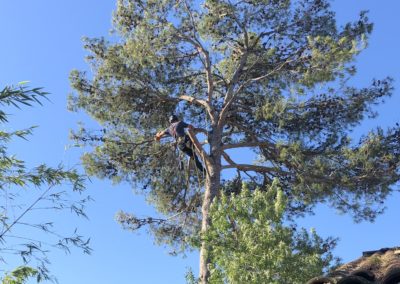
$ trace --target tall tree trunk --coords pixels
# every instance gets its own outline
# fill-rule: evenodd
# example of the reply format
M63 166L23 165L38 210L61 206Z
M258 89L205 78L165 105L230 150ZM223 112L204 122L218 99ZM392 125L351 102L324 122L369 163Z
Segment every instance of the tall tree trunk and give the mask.
M216 142L221 140L219 135L213 135L212 140L215 143L211 143L210 160L212 161L207 166L207 174L205 186L205 189L202 207L202 219L201 234L204 234L208 229L211 224L210 219L209 212L210 206L213 200L218 193L220 187L221 169L221 156L219 152L219 147L220 143ZM207 243L203 239L202 242L200 252L200 261L199 278L201 284L208 284L209 272L208 265L210 261L209 256L209 248Z

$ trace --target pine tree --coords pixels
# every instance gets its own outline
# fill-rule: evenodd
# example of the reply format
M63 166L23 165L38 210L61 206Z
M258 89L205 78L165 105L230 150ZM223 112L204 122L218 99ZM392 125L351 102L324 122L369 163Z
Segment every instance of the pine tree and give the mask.
M374 79L369 87L359 88L348 85L349 79L356 74L355 58L366 46L373 27L364 11L358 19L341 27L337 26L334 13L326 0L279 1L275 0L234 1L222 0L189 1L149 0L118 0L113 19L114 31L118 38L109 41L104 38L85 39L85 46L90 53L88 57L94 76L76 70L71 72L71 84L76 91L69 101L71 110L84 110L102 125L97 133L83 127L72 135L74 139L94 146L93 151L82 156L88 173L117 181L129 181L138 192L146 195L162 216L139 218L130 213L120 212L118 219L127 229L136 229L146 224L150 226L157 240L184 250L194 235L207 232L210 225L209 209L214 198L224 191L239 191L244 179L265 190L277 178L288 200L287 215L293 217L312 211L315 205L322 202L354 216L355 220L373 220L383 209L383 202L392 191L391 186L399 180L399 127L373 130L357 142L350 139L349 132L367 117L376 117L372 107L391 95L393 88L390 78ZM167 126L167 116L176 112L182 119L207 133L209 145L196 150L207 171L204 178L191 171L181 170L179 161L169 141L152 142L155 133ZM208 246L203 241L200 256L200 277L202 283L208 283ZM236 148L251 154L248 162L237 162ZM237 172L236 178L224 180L221 175L229 170Z

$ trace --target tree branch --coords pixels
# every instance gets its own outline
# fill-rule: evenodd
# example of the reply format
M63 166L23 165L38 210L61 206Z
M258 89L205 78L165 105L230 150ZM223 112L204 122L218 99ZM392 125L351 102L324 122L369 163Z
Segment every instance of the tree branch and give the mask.
M209 164L211 164L211 161L207 154L204 150L200 143L195 135L194 131L190 129L188 129L188 135L192 141L196 151L197 151L202 159L206 165Z
M211 118L213 115L213 111L210 104L207 101L199 99L186 95L182 95L178 97L179 100L183 100L188 102L192 104L193 103L203 107L206 109L210 116Z
M302 57L290 59L291 58L304 51L302 49L298 51L295 54L288 57L287 57L285 61L278 65L272 70L266 74L263 75L258 77L249 79L244 82L237 90L234 95L235 96L240 93L241 90L246 86L251 83L253 83L259 81L268 77L279 71L286 65L292 62L296 61Z
M289 173L281 170L274 167L269 167L256 165L246 164L230 164L232 165L228 165L222 166L222 170L229 169L233 169L231 168L237 169L243 171L252 171L260 173L269 173L273 172L282 174L287 175L289 175Z
M194 22L192 23L194 34L193 38L181 33L173 24L172 26L176 33L177 37L189 43L195 47L199 54L203 55L204 59L201 59L203 66L204 66L207 80L207 106L206 108L212 122L215 124L216 116L212 110L211 105L212 97L214 86L211 60L208 52L197 38L195 33L197 32ZM192 21L194 21L192 14L188 6L186 1L184 1L186 9L187 9Z
M252 171L260 173L269 173L273 172L288 175L289 173L276 168L277 167L269 167L256 165L244 164L236 164L230 157L226 152L222 151L222 155L224 159L228 162L229 165L226 165L222 166L222 170L234 168L235 169L246 172L248 171Z
M233 144L226 144L222 146L221 147L222 150L233 149L237 148L254 147L269 147L273 146L271 143L267 142L255 141L251 141L253 142L244 142Z
M184 2L186 10L188 11L191 20L193 31L193 36L197 44L196 46L199 52L203 54L204 58L204 65L206 73L207 83L208 90L207 91L208 103L211 103L214 86L214 84L212 74L212 67L211 60L209 54L209 53L203 46L200 42L196 35L197 31L197 29L193 15L193 14L186 0ZM214 119L214 117L211 118Z
M229 82L229 86L224 99L224 107L223 107L219 116L218 127L221 130L223 126L231 104L233 103L234 99L234 92L233 92L236 85L247 62L248 55L248 51L245 51L240 60L238 68L236 69L231 81Z
M236 165L236 164L226 152L222 151L222 155L225 160L231 165Z
M5 230L4 231L0 233L0 240L2 240L7 232L9 232L13 226L15 226L19 221L22 218L30 211L31 211L34 206L43 199L46 194L54 187L54 185L50 185L37 199L20 214L10 225L6 226Z

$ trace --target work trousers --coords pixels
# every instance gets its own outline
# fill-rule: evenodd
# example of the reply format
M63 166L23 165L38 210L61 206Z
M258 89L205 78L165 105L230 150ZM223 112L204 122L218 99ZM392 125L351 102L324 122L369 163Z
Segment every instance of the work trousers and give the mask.
M177 147L178 145L179 150L186 154L188 156L192 158L194 158L197 169L202 173L205 173L205 171L202 164L201 163L193 149L193 145L189 138L187 138L183 140L185 141L179 141Z

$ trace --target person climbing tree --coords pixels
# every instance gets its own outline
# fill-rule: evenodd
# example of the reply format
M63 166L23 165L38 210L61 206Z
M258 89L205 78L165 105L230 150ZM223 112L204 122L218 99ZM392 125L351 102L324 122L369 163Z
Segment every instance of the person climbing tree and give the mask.
M205 173L205 170L202 164L198 158L194 150L193 144L190 138L185 132L184 128L193 129L193 126L182 121L175 115L170 115L169 120L170 126L164 130L157 133L154 140L158 141L165 136L172 136L176 141L178 149L184 153L191 158L195 160L196 167L203 173Z
M365 11L354 21L338 25L330 0L252 1L207 0L201 1L153 1L119 0L113 19L116 38L88 38L84 42L92 72L75 70L70 73L71 85L75 90L69 101L70 110L85 112L99 122L103 131L78 130L76 144L91 147L81 158L89 175L130 183L135 192L141 193L158 212L157 217L137 217L135 212L120 212L116 219L126 230L136 230L148 225L155 242L172 248L175 254L199 248L199 284L209 284L217 270L213 269L212 254L216 245L203 236L214 226L211 205L224 192L242 192L242 183L250 183L250 189L267 191L274 180L278 180L288 201L284 216L294 221L299 216L307 216L321 203L351 216L357 221L372 221L383 212L385 201L400 181L400 127L376 128L355 140L352 131L367 119L376 117L375 106L394 93L392 78L378 78L365 87L353 86L356 73L356 57L367 45L373 26ZM185 122L204 128L208 139L207 152L199 146L191 131L187 132L207 173L203 180L193 177L188 187L184 172L177 172L172 153L165 151L169 146L155 147L146 141L157 132L164 118L177 111L185 112ZM235 232L235 220L231 221L227 232ZM277 274L276 283L293 283L282 278Z

